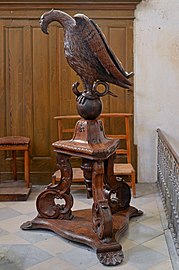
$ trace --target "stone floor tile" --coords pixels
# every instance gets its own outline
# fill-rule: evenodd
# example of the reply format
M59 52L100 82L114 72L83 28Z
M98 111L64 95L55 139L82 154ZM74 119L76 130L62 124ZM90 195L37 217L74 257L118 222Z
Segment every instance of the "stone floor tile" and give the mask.
M154 194L156 192L155 188L156 184L150 183L140 183L136 185L137 193L137 198L138 198L149 195L150 194Z
M39 229L37 230L18 230L20 231L16 232L16 235L29 242L30 243L34 244L41 241L46 240L52 237L54 237L55 233L49 230L43 230Z
M159 252L164 255L168 257L169 257L169 255L168 248L166 243L165 236L164 234L161 235L147 242L143 243L143 246L147 247L158 252Z
M119 243L121 244L123 252L124 252L129 249L138 245L138 243L134 241L132 241L126 238L127 237L121 237L123 238L119 239Z
M73 248L70 242L64 239L57 235L57 236L52 237L48 239L41 241L33 245L35 246L43 250L44 250L50 254L54 256L55 256L60 253L62 253L62 254L67 252Z
M20 260L19 261L17 257L15 261L14 259L10 257L10 255L7 256L4 251L3 253L1 249L0 254L0 269L3 270L24 270L24 268L21 263Z
M90 205L85 202L83 202L77 199L75 199L74 202L74 204L72 208L73 211L77 210L86 209L90 209L91 208Z
M161 222L160 216L154 215L156 216L153 216L149 218L144 220L140 220L140 218L138 221L139 223L147 226L151 228L155 229L159 231L162 231L163 233L163 228Z
M23 244L29 244L29 242L14 234L10 233L8 234L6 234L2 236L0 236L0 247L1 249L2 245L13 245L15 243L16 245Z
M0 208L0 221L15 217L20 216L21 214L21 213L15 210L8 207L2 207L4 208Z
M170 260L166 260L166 261L161 262L163 263L158 264L153 267L152 267L147 270L161 270L159 269L164 270L173 270L173 268L171 264L171 261Z
M142 208L137 208L143 211L143 215L135 217L133 217L130 219L130 223L134 223L143 221L154 217L155 215L153 213L149 212L144 212Z
M0 202L0 208L2 208L6 207L6 204L2 202Z
M40 263L28 268L25 269L27 270L50 270L48 269L55 270L78 270L78 268L71 264L57 257L54 257L50 259L45 261L45 262Z
M156 200L154 200L150 202L142 205L142 211L144 211L146 213L152 213L156 215L159 215L159 211Z
M91 198L88 199L85 194L84 196L83 194L83 198L81 195L79 196L74 197L76 198L76 200L80 201L88 205L88 208L91 208L93 203L93 199Z
M67 252L63 254L59 254L59 258L63 259L64 260L78 268L78 270L85 270L94 265L98 262L97 256L95 251L82 245L81 247L80 244L78 248L76 245L76 247Z
M35 200L36 198L40 193L41 192L46 188L46 185L33 185L31 189L31 192L28 198L28 201Z
M134 266L129 262L126 263L124 260L122 263L113 267L108 266L110 267L105 266L100 263L97 264L91 267L87 268L87 270L103 270L105 269L108 270L106 269L111 270L109 269L116 270L137 270L139 269Z
M154 238L162 234L162 232L154 229L142 224L138 223L129 226L129 230L126 232L125 237L130 240L133 241L138 242L136 243L141 244Z
M0 265L0 269L3 270L23 270L31 266L35 265L39 263L47 260L51 258L50 254L38 248L31 245L18 245L14 244L16 245L5 245L1 247L1 251L0 256L1 256Z
M155 200L155 195L153 194L148 194L150 195L142 196L137 198L133 198L132 196L131 201L131 205L133 205L139 208L143 208L141 207L146 204L152 202L150 201Z
M9 233L7 231L0 228L0 236L7 235Z
M125 252L125 261L128 262L138 269L141 270L147 270L151 267L153 267L162 262L166 261L166 256L165 256L160 253L148 248L141 245L139 245L130 249Z
M2 201L4 202L0 202L0 204L3 204L5 208L6 207L9 207L15 204L17 202L15 201Z
M27 214L33 212L36 206L35 205L35 201L24 201L20 202L16 202L16 203L11 205L10 207L9 205L10 208L15 210L22 214Z
M20 226L25 222L30 219L29 218L27 215L18 215L20 216L16 216L16 217L3 220L0 223L0 228L5 230L11 233L12 233L16 232L20 230Z

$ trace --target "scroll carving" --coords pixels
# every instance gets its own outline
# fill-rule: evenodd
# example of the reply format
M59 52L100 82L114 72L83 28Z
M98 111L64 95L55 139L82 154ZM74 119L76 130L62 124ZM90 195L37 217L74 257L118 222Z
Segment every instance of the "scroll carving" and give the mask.
M129 207L131 198L130 188L129 187L122 178L116 177L114 174L113 167L115 156L115 154L105 161L105 169L106 167L105 176L105 194L107 199L108 197L108 202L111 209L112 214L113 214Z
M104 168L104 165L102 161L95 161L93 167L92 187L93 189L93 197L94 201L92 210L93 216L93 227L94 231L98 234L99 239L103 240L104 242L108 242L111 240L112 234L112 216L110 208L108 204L108 200L105 197L103 189Z
M73 205L73 198L71 194L70 193L70 187L72 179L72 169L69 160L69 156L60 154L58 154L57 157L57 162L60 168L61 174L61 178L60 182L56 185L53 186L51 183L38 197L36 202L36 206L40 217L58 219L72 219L72 214L71 209ZM55 199L58 200L62 201L62 203L56 203Z

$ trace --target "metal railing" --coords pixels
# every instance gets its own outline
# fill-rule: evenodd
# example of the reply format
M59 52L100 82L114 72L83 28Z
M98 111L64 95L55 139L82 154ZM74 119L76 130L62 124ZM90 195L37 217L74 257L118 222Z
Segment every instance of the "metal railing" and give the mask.
M159 128L158 131L158 146L157 169L157 181L160 192L168 221L168 227L170 228L176 249L178 256L179 254L179 157L170 144Z

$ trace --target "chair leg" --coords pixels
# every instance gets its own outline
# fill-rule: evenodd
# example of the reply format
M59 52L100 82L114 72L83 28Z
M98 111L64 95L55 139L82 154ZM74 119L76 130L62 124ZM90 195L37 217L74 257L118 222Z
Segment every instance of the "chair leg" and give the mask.
M12 167L13 177L16 182L17 180L17 172L16 157L16 150L12 150Z
M131 176L131 180L132 190L132 194L135 199L136 196L136 189L135 176L135 171L132 171Z
M24 153L24 171L25 177L26 187L29 188L30 176L30 169L29 154L29 150L25 150Z
M56 183L56 175L54 173L52 176L52 185L55 185Z

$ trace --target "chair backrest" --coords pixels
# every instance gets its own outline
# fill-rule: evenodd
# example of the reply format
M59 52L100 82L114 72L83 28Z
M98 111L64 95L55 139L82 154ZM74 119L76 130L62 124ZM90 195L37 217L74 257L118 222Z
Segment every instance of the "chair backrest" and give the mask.
M131 163L131 137L130 118L134 115L130 113L102 113L101 116L102 119L105 127L105 121L108 119L112 118L114 121L115 126L117 131L117 134L108 134L105 136L112 138L119 138L121 141L120 145L116 152L117 155L125 155L128 163ZM123 144L122 142L123 140Z
M116 152L117 155L125 155L128 163L131 163L131 137L130 118L134 115L130 113L102 113L99 118L103 121L104 127L105 128L106 127L106 123L113 119L114 121L115 126L117 130L117 134L110 134L110 124L108 123L109 128L109 132L106 136L110 138L118 138L125 143L121 143L122 147L118 148ZM72 120L76 121L80 119L80 115L71 115L67 116L57 116L53 118L58 121L58 139L62 141L64 134L69 134L74 132L74 121L72 127ZM124 123L123 126L119 125L119 122ZM64 123L66 124L67 128L65 127ZM122 133L121 135L121 131L122 129Z
M56 120L57 120L58 128L58 139L61 140L63 139L63 135L65 134L69 134L74 132L74 126L70 125L70 124L69 120L73 120L75 119L76 121L80 119L81 117L78 115L69 115L67 116L57 116L53 118ZM64 121L65 122L68 121L68 126L72 126L68 128L67 129L64 125Z

